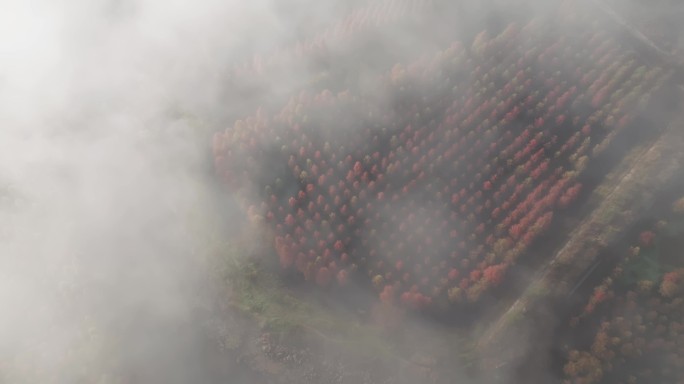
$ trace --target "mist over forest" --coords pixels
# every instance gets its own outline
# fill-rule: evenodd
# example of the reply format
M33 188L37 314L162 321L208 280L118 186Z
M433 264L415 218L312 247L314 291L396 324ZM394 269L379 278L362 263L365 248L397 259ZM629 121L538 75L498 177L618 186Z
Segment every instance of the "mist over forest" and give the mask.
M676 1L603 0L559 1L333 0L184 1L180 0L0 0L0 383L84 383L115 384L198 383L351 384L684 383L684 117L682 113L684 6Z

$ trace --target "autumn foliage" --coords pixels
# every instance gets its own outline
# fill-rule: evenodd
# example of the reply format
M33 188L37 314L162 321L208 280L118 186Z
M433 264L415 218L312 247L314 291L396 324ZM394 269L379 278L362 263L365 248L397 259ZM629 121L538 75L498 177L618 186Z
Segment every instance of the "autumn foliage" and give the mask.
M214 136L213 147L216 173L223 182L240 196L252 217L270 231L282 269L294 269L321 287L364 280L376 289L381 300L419 309L441 302L475 301L505 280L506 271L550 228L559 210L572 206L582 191L581 175L635 116L637 104L663 83L664 73L658 68L647 69L612 36L602 31L583 28L578 36L547 39L547 26L535 20L526 25L510 25L495 37L481 32L467 50L459 41L441 51L408 64L398 64L376 79L372 92L357 90L311 92L303 91L293 96L279 111L262 109Z
M645 257L657 257L662 255L650 252L645 256L636 244L647 246L656 242L659 234L650 230L639 233L634 244L609 276L595 287L582 313L571 321L573 326L582 329L581 333L591 330L593 337L590 344L579 345L568 353L564 371L567 383L598 383L624 380L635 383L646 382L678 382L684 367L684 327L681 322L684 317L684 291L682 283L684 279L684 268L671 268L655 281L649 280L646 276L634 278L631 274L626 276L626 270L634 270L635 266L643 265L640 260ZM598 327L593 327L598 322Z

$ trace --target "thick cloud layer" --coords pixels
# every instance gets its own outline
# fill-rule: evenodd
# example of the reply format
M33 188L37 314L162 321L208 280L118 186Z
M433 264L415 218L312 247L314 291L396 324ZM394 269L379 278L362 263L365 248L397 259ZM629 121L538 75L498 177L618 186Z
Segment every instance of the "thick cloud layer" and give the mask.
M207 253L204 234L214 230L208 211L212 184L207 158L208 139L201 126L187 116L219 108L218 92L222 69L232 60L231 53L258 24L283 29L265 3L203 1L201 5L179 1L4 1L0 6L0 205L0 307L4 309L0 325L0 372L6 382L107 382L107 377L123 377L126 382L209 382L200 354L203 344L200 329L201 283L206 277L203 261Z

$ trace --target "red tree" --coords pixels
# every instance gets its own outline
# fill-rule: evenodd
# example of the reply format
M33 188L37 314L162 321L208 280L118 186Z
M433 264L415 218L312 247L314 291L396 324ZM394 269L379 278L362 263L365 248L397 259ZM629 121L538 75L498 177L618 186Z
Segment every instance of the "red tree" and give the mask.
M485 281L492 284L496 286L496 285L500 284L504 277L507 266L506 264L498 264L490 266L485 269L483 274Z

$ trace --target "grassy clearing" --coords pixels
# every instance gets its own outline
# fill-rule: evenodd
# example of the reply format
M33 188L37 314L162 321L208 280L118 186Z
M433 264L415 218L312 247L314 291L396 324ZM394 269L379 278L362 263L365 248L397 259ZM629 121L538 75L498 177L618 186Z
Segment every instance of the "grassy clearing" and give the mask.
M226 256L223 275L230 290L230 301L233 307L253 318L260 328L282 338L286 338L304 332L320 337L324 342L345 348L352 348L354 353L366 354L370 356L390 359L398 357L389 341L382 337L382 330L378 327L360 322L351 315L342 317L338 311L332 312L318 303L298 297L288 291L278 276L264 268L259 260L241 257L242 252L233 249L232 254Z
M435 366L446 365L451 369L465 369L474 365L473 347L468 337L463 337L463 330L446 328L435 331L430 324L412 321L402 325L398 335L378 325L362 320L350 310L331 309L308 295L301 296L293 293L284 285L280 277L266 267L266 263L258 256L244 257L255 253L236 247L224 253L223 266L220 272L230 292L230 302L232 307L249 316L260 330L267 331L282 340L296 340L301 336L310 336L335 350L356 358L379 359L387 362L422 367L431 366L424 361L434 361ZM420 339L414 345L408 340ZM407 344L416 348L406 348Z

